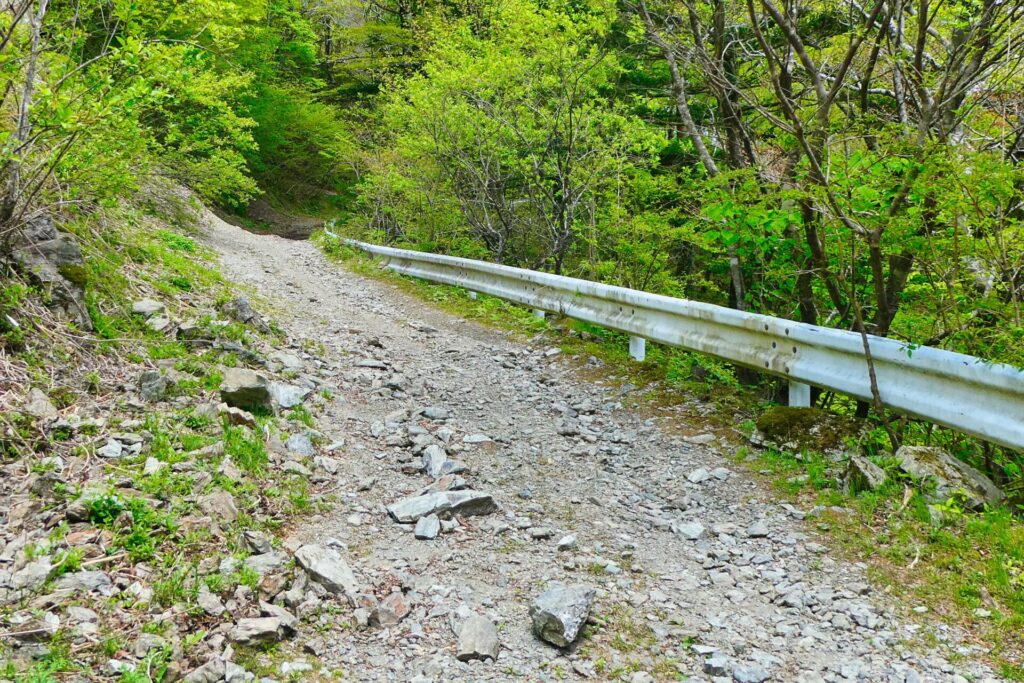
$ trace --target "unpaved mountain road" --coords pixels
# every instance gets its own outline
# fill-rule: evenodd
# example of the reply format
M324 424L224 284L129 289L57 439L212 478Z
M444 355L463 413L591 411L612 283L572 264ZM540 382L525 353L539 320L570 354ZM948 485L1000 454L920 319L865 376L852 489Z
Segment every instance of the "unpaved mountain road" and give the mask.
M656 423L623 408L615 387L582 380L570 359L436 310L382 282L353 274L327 261L311 243L255 235L210 218L205 239L221 253L225 275L276 304L279 322L334 396L319 423L326 442L345 439L330 487L337 500L332 512L314 514L294 533L298 540L341 547L363 588L381 597L402 590L391 604L406 615L396 626L364 626L354 623L367 615L346 606L321 618L323 629L300 632L299 643L320 654L303 656L317 668L346 672L348 681L551 681L566 680L798 682L827 681L999 681L954 630L940 625L917 626L901 619L891 597L869 590L863 567L837 560L814 534L814 522L772 500L771 494L716 452L717 443L693 443L663 434ZM462 475L471 488L492 494L500 509L491 515L468 517L433 540L415 540L412 529L390 520L383 507L426 487L432 480L416 468L423 445L437 444L470 469ZM598 620L574 649L560 651L530 634L529 603L552 580L592 585L598 592L594 613ZM452 623L459 623L468 608L499 623L501 650L497 661L459 661ZM921 646L925 629L932 629L937 648Z

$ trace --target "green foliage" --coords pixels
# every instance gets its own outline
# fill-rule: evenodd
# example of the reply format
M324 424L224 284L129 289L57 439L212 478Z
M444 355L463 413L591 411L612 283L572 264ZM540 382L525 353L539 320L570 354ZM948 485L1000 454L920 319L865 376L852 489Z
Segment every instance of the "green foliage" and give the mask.
M246 428L232 426L225 423L224 433L225 454L242 469L256 473L261 472L268 462L268 457L264 441Z

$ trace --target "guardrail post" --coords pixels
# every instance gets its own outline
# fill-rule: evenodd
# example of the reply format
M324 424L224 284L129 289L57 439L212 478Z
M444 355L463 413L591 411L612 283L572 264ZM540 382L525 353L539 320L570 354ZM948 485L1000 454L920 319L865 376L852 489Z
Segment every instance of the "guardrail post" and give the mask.
M533 313L534 317L540 320L544 319L546 315L545 311L541 309L533 309Z
M641 362L645 360L646 350L646 339L635 336L631 336L629 342L629 355L635 360Z
M477 300L478 297L477 292L471 290L467 291L467 292L469 299L473 300Z
M811 403L811 393L809 385L797 382L790 381L788 385L788 405L791 407L810 407Z

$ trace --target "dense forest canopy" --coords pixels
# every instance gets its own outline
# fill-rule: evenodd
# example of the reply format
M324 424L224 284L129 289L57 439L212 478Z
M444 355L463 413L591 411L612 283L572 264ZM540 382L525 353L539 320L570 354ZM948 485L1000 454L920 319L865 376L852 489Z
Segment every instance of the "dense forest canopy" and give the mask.
M6 242L41 211L89 211L155 175L170 176L222 207L238 211L260 194L335 219L353 235L611 282L844 329L858 330L1024 365L1024 189L1023 3L1018 0L377 0L61 0L13 0L0 15L0 71L4 80L0 229Z

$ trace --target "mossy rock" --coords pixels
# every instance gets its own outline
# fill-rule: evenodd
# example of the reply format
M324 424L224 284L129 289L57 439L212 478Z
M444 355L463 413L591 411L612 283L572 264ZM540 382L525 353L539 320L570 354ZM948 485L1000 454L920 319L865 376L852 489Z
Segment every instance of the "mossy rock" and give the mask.
M84 266L76 264L63 264L58 267L58 273L65 279L83 291L86 289L88 278L87 270Z
M804 408L776 406L768 409L759 417L756 424L757 431L753 439L756 444L800 451L808 450L826 452L841 450L849 438L857 436L861 426L857 420L840 416L817 408Z

